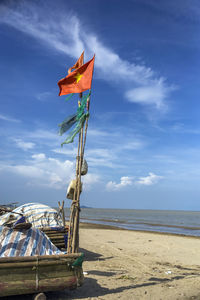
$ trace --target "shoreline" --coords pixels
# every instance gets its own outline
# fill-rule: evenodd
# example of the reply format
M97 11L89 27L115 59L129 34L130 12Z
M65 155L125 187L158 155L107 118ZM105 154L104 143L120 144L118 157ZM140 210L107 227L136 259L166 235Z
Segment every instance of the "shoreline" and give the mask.
M130 224L137 225L145 225L159 227L176 228L184 229L195 230L200 230L200 227L193 227L181 225L173 225L157 223L141 222L133 222ZM82 218L83 222L89 223L88 222L88 221L92 221L93 222L96 224L102 224L101 222L106 223L110 223L123 224L121 223L123 222L114 220L100 219L86 219ZM125 221L124 224L127 224ZM95 223L96 222L100 222L99 223ZM116 225L111 225L114 226Z
M170 236L176 236L192 238L196 239L200 239L200 236L195 236L193 235L173 233L163 232L156 231L150 230L142 230L130 229L122 228L117 226L109 225L94 223L84 222L80 222L80 228L85 229L97 229L114 230L118 230L134 232L147 233Z

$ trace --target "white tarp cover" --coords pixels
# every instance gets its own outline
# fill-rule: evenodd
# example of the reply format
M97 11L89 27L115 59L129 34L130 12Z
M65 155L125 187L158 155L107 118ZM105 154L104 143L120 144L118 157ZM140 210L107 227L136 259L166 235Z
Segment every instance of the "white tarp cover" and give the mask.
M39 228L49 227L52 228L59 228L63 226L63 224L61 216L56 210L46 205L41 204L37 203L27 203L15 209L10 213L7 213L1 216L0 217L0 226L2 226L10 223L14 224L21 221L19 220L23 217L18 214L14 214L14 212L21 213L25 218L26 222L31 223L32 227Z

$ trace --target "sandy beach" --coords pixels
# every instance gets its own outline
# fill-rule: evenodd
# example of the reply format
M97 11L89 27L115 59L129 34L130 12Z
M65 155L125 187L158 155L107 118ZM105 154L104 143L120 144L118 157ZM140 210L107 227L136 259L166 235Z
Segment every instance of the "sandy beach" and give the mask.
M83 286L73 291L66 291L58 293L48 293L48 299L131 299L138 300L145 299L160 300L169 299L173 300L178 299L200 299L200 239L198 238L164 234L113 229L105 226L89 225L81 225L80 234L80 243L81 251L85 253L85 261L83 265L85 276L85 281Z
M53 300L76 299L130 299L139 300L143 299L160 300L168 299L172 300L179 299L200 299L200 238L145 232L121 230L112 227L97 225L81 224L80 233L80 251L85 252L85 260L83 266L85 277L84 285L75 290L71 291L51 292L47 294L47 299ZM19 296L6 299L30 299L33 297L27 296Z

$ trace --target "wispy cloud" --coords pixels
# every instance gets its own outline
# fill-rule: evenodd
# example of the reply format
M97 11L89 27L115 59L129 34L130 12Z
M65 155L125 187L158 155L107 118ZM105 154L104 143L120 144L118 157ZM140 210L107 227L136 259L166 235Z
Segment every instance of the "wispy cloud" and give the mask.
M43 93L38 93L36 96L36 97L39 101L46 102L44 101L49 101L49 99L52 95L54 93L48 92L41 92Z
M165 101L166 97L167 98L171 91L172 91L177 88L172 86L170 87L165 84L165 80L161 78L160 79L160 80L155 81L148 85L144 86L137 87L127 91L125 95L127 99L131 102L140 103L145 105L154 104L157 108L158 109L162 109L166 108Z
M137 63L132 63L127 60L122 59L119 55L100 41L97 35L83 25L78 17L71 12L65 14L60 11L50 10L43 4L37 6L34 3L25 1L20 4L1 5L1 22L9 25L31 36L47 45L55 50L63 53L71 57L77 58L84 48L88 59L95 51L96 55L96 62L97 76L102 79L114 83L119 82L125 97L128 101L138 103L145 105L154 105L157 109L161 110L166 107L166 100L170 93L175 87L170 86L162 76L158 76L154 70L142 64Z
M148 139L146 137L145 142L143 137L135 137L136 134L127 132L124 136L124 130L128 131L124 127L112 130L111 128L106 131L100 128L91 129L92 135L88 137L87 150L85 154L87 162L89 163L89 166L95 169L109 168L114 169L114 168L121 169L127 164L127 160L131 157L133 162L133 153L136 153L146 147L148 143ZM51 151L57 154L66 155L74 158L77 153L77 149L72 144L62 148L56 148Z
M88 136L94 137L92 136L99 137L104 137L109 135L110 134L106 131L95 129L93 129L89 128L88 131Z
M66 147L66 148L63 147L61 148L62 147L54 149L51 151L58 154L66 155L70 157L75 157L75 156L77 153L77 149L73 147L73 148Z
M14 139L14 143L15 142L17 147L25 151L28 150L33 149L35 146L35 144L31 142L26 142L21 139Z
M0 120L11 122L18 123L22 122L21 121L17 119L13 118L9 116L0 114Z

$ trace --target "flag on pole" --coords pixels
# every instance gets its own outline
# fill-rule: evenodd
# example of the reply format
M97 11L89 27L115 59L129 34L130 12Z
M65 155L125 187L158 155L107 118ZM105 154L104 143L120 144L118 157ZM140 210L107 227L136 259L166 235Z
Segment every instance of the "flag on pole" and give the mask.
M76 69L82 66L84 61L84 50L81 55L77 61L74 65L74 66L68 69L68 74L70 74L74 68L75 69Z
M80 93L87 90L91 88L92 79L93 73L94 63L95 55L91 60L86 63L69 74L58 82L58 85L60 89L59 96L60 96L72 93ZM72 68L74 68L75 64Z

